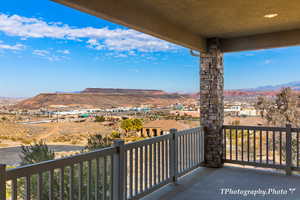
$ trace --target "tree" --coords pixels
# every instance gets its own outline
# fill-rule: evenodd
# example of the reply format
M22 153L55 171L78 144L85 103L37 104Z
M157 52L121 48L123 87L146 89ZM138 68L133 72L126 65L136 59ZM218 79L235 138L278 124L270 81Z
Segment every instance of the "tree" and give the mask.
M128 131L129 133L132 129L132 123L130 119L124 119L126 120L122 120L120 127L125 131L125 135L127 138L128 134Z
M132 122L133 128L132 126L133 130L138 131L142 129L143 127L143 123L141 119L133 119Z
M47 146L45 142L41 140L41 141L37 142L32 145L26 146L22 145L21 148L21 156L20 154L21 161L21 165L27 165L37 163L44 161L51 160L55 159L55 155L53 151ZM37 177L38 176L31 176L30 178L32 191L31 196L32 199L37 199L37 192L36 194L38 182ZM19 179L18 182L19 187L18 188L18 194L21 199L24 199L25 195L24 191L25 185L25 183L23 179ZM53 189L58 191L59 190L59 186L58 179L55 179L53 183ZM42 199L48 200L48 193L49 192L43 191L42 195ZM43 180L47 180L48 176L45 172L44 174L43 172L42 177ZM43 182L44 188L48 188L49 186L49 182ZM59 196L54 197L59 199ZM55 178L58 178L58 175L54 175L57 177Z
M299 111L297 109L298 105L297 104L297 96L292 92L291 88L284 88L279 92L281 93L277 94L275 100L267 100L267 99L263 97L259 97L255 107L256 107L256 109L260 111L261 117L267 119L268 123L276 126L283 126L286 124L291 124L294 126L298 127L300 124L300 118L299 120L300 115Z
M126 119L121 122L121 127L125 132L126 136L128 136L128 133L132 131L138 131L142 129L143 125L143 123L141 119Z
M53 151L49 149L49 148L45 143L45 142L41 140L41 141L38 142L33 144L33 145L26 146L22 145L21 148L21 156L20 154L21 161L21 165L25 165L32 164L48 160L52 160L55 159L55 155Z

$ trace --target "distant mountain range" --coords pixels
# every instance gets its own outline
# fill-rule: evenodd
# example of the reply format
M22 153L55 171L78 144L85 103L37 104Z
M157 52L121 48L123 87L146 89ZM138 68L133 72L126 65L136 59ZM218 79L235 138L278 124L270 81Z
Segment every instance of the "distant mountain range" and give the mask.
M27 99L16 104L15 107L21 108L32 109L37 109L43 107L50 107L54 105L58 105L77 106L89 108L98 107L109 108L113 107L128 106L137 106L145 104L148 104L160 106L166 106L172 104L188 102L195 100L189 95L173 93L168 93L161 90L151 90L135 89L93 88L88 88L78 93L46 93L40 94L32 98Z
M240 89L238 90L243 91L275 91L279 90L283 88L289 87L293 89L294 90L300 91L300 81L294 81L296 82L291 82L283 84L275 85L271 85L261 86L256 88Z
M66 92L46 93L40 94L34 97L21 101L17 101L16 107L34 109L42 107L48 107L52 105L66 105L73 106L96 107L107 107L132 106L136 106L144 104L148 104L164 106L177 103L184 103L196 101L199 99L199 93L186 94L170 93L160 90L127 89L109 88L88 88L79 92ZM275 96L281 88L290 87L294 90L300 92L300 81L296 82L292 82L278 85L263 86L255 88L232 90L224 90L224 96L227 97L240 98L240 97L244 98L260 96ZM12 99L3 98L2 103L7 102L12 103ZM0 102L1 104L1 97Z
M5 97L0 97L0 105L14 104L25 99L26 98L19 98Z

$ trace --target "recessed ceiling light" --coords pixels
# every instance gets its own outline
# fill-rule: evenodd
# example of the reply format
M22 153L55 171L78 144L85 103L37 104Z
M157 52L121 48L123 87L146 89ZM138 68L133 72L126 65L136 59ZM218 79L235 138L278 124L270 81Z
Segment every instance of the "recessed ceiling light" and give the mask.
M276 13L270 13L272 14L268 14L264 15L264 18L273 18L279 15Z

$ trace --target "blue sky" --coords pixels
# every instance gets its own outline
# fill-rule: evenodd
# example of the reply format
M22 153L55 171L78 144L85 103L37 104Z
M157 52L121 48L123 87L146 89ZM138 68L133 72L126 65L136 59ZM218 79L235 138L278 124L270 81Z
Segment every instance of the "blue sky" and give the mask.
M196 92L199 88L199 58L190 56L189 50L103 20L97 18L47 0L29 0L23 1L17 0L3 1L0 6L0 96L13 97L30 97L42 92L69 91L79 91L88 87L161 89L172 92ZM225 54L225 89L250 88L265 85L271 85L300 80L299 76L300 72L299 63L300 47L296 47L246 52Z

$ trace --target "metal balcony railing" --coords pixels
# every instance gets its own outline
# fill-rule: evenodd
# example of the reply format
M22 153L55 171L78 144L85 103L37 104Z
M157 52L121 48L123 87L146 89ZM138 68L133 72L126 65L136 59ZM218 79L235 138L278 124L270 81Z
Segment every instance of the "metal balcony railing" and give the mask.
M117 200L124 199L138 199L152 192L169 183L176 181L177 178L198 167L204 160L204 133L201 127L177 132L176 129L171 129L169 134L136 142L126 144L122 141L116 141L112 147L64 158L16 168L7 170L5 165L0 165L0 200L34 199L43 200L89 199Z
M285 127L265 127L243 126L223 126L224 146L223 154L225 162L230 163L270 168L282 169L286 170L287 174L291 174L292 170L300 171L300 160L299 158L300 142L299 138L300 134L300 128L292 128L290 124Z

